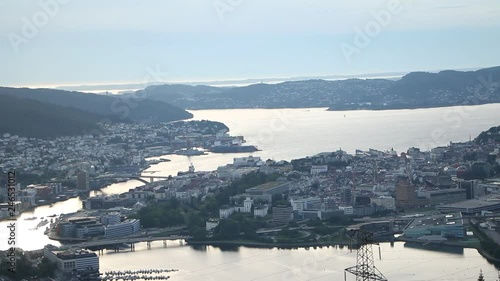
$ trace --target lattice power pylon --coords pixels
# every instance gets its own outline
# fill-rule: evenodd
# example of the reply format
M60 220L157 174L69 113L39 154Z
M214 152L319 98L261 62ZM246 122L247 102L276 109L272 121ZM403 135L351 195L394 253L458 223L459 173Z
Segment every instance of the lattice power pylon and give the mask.
M356 266L350 267L345 269L344 274L345 281L347 277L346 274L348 272L356 276L356 281L388 281L385 277L374 265L373 253L372 249L373 241L373 233L361 230L352 230L351 233L351 239L355 239L360 248L357 251L357 261Z

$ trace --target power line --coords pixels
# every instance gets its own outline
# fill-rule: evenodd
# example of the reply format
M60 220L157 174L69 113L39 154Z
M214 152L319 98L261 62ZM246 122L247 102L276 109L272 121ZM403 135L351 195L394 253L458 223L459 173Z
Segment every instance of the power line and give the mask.
M356 239L357 245L359 245L359 249L357 251L357 259L356 266L350 267L345 269L344 274L344 278L346 281L346 272L350 273L356 276L356 281L387 281L386 277L376 268L374 264L373 253L372 244L373 246L373 233L367 231L361 230L353 230L351 233L351 237Z

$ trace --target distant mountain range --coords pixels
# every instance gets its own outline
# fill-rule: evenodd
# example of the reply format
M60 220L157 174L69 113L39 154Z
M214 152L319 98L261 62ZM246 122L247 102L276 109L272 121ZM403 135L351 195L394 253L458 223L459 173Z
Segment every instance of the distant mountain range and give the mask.
M261 83L242 87L223 87L180 85L153 85L132 94L114 95L101 95L50 89L6 88L0 86L0 133L8 132L22 136L39 137L55 137L63 135L76 135L96 128L98 122L105 120L116 122L145 122L150 123L174 121L191 118L192 114L182 109L271 108L295 108L326 107L332 110L349 110L368 109L372 110L393 109L404 109L494 103L500 102L500 66L472 71L442 71L438 73L416 72L410 73L398 80L382 79L352 79L331 81L318 79L270 84Z
M0 133L9 133L23 136L48 138L69 135L79 135L97 128L97 122L127 122L150 123L174 121L191 118L192 114L184 110L168 104L139 97L109 96L49 89L7 88L0 87Z
M331 81L327 80L316 80L294 81L275 84L255 84L243 87L223 87L182 85L178 84L170 85L154 85L137 92L152 99L169 103L176 106L187 109L263 108L292 108L327 107L331 110L346 110L369 109L375 110L388 109L418 108L495 103L500 102L500 66L472 71L442 71L438 73L416 72L410 73L398 80L380 79L352 79Z
M208 85L217 87L238 86L245 86L262 82L270 84L274 84L287 81L293 81L316 80L320 79L327 80L342 80L356 77L366 79L377 78L398 79L408 73L406 72L385 72L383 73L371 73L351 75L334 75L312 76L281 77L267 78L232 79L225 79L209 81L169 82L165 81L163 82L157 81L153 82L141 83L112 84L88 85L73 85L59 86L54 89L57 89L70 91L91 92L100 92L105 93L106 91L119 92L130 92L130 89L143 89L148 86L171 84L178 84L195 86L198 85ZM467 71L471 69L463 69Z

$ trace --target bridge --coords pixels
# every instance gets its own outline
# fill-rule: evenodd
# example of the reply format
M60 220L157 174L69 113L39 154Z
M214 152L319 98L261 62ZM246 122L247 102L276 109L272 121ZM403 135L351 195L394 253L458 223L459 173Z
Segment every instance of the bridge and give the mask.
M112 249L116 252L119 252L121 246L125 244L130 245L130 250L135 252L135 244L137 243L146 242L149 250L151 247L151 243L155 241L163 241L163 245L166 246L166 241L171 240L181 240L181 244L185 240L191 239L191 236L181 235L171 235L167 236L160 236L156 237L152 236L146 237L133 237L125 238L109 239L94 241L84 242L70 245L73 247L85 248L91 250L96 250L101 252L105 249Z
M104 174L106 175L101 175L95 178L99 179L108 178L112 179L125 178L137 180L142 182L146 184L151 183L155 181L155 179L166 180L173 178L170 176L163 176L143 175L137 175L139 174L134 175L114 174ZM144 179L149 179L149 181L148 181Z

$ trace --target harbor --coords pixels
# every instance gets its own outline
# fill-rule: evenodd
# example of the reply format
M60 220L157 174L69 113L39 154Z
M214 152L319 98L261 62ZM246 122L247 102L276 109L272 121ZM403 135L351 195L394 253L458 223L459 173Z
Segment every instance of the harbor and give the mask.
M136 270L114 271L108 271L103 273L99 280L103 281L122 280L166 280L171 277L167 275L160 275L163 273L176 272L179 270L171 269L144 269L142 270Z

